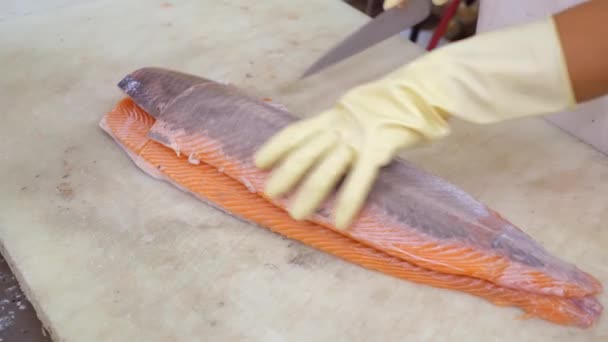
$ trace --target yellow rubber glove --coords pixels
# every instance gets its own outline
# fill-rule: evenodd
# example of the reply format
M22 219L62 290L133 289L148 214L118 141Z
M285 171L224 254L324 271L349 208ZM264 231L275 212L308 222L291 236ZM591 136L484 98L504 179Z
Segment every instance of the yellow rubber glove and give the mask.
M408 2L408 0L385 0L383 4L384 11L394 7L399 6L399 7L406 6ZM437 6L441 6L448 2L450 0L432 0L433 4Z
M316 116L295 123L287 127L267 142L258 152L255 159L258 167L269 168L282 161L268 181L265 192L273 198L289 191L310 171L290 206L290 213L294 219L304 219L316 209L344 174L348 174L345 182L338 195L335 214L336 226L345 230L360 209L377 175L379 168L389 163L398 151L423 141L430 141L449 135L448 117L453 116L471 122L481 124L493 123L513 118L551 113L575 106L575 101L554 20L550 18L530 24L479 35L435 50L378 80L350 90L330 109Z

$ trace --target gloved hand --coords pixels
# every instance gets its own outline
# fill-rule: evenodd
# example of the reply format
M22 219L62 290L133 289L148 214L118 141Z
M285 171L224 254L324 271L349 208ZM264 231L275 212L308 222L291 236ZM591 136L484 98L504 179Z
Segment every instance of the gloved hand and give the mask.
M255 159L258 167L268 168L283 160L268 181L265 192L273 198L289 191L311 170L290 206L290 213L294 219L304 219L315 210L344 174L348 173L345 183L338 195L335 211L336 227L345 229L360 209L377 175L379 168L389 163L398 151L424 141L431 141L449 135L448 117L453 116L473 123L487 124L520 117L556 112L576 105L553 17L534 23L479 35L435 50L376 81L356 87L348 92L330 109L316 116L294 123L269 140L258 152Z
M383 4L384 11L394 7L399 6L406 6L408 1L409 0L385 0ZM450 0L432 0L433 4L437 6L441 6L448 2Z

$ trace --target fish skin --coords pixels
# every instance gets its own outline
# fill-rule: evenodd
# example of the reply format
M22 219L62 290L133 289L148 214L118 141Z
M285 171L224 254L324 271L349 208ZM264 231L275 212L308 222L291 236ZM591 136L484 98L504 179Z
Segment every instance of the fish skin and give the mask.
M573 298L538 294L499 286L490 282L472 277L440 273L417 266L349 238L337 232L311 222L293 220L286 212L250 190L246 186L206 163L195 165L190 164L186 156L176 156L175 151L148 137L147 132L158 122L141 108L129 97L119 102L114 109L105 115L99 124L125 151L130 158L145 172L156 178L170 183L182 190L219 209L252 223L264 226L275 232L369 269L414 282L440 288L456 290L483 298L498 306L512 306L519 307L526 312L527 317L536 317L558 324L588 328L596 322L602 311L602 305L593 297Z
M572 297L583 297L603 291L600 282L590 275L548 253L542 246L521 230L459 188L400 159L382 169L364 208L349 230L342 233L350 238L421 267L442 273L471 276L505 287L541 294ZM245 184L262 196L267 173L255 167L252 157L259 147L276 132L298 118L263 101L249 97L239 89L196 77L156 68L142 68L127 76L125 80L137 81L137 87L125 91L140 106L146 110L153 108L155 117L159 118L148 133L149 137L178 152L195 158L224 171L228 175ZM312 216L311 221L330 229L335 229L332 225L333 197ZM289 197L271 202L283 209L289 205ZM160 99L149 96L133 96L132 94L153 94Z
M206 83L210 83L211 81L200 77L166 69L151 67L137 70L123 78L117 86L137 103L151 116L158 118L164 108L179 95L194 85Z

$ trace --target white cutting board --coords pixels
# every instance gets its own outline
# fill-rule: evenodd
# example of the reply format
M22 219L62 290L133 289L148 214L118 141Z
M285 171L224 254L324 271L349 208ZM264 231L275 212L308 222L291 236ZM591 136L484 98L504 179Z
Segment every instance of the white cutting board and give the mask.
M94 1L95 0L43 0L45 1L37 0L0 0L0 22L18 17L27 16L40 13L48 12L57 9L67 7L71 5Z
M0 132L0 246L37 311L57 341L442 341L446 340L489 341L536 341L540 340L605 341L608 336L608 322L604 316L598 326L588 330L561 327L538 320L518 321L519 310L494 306L474 296L410 283L352 265L223 214L166 184L158 182L138 170L114 142L97 127L99 119L123 96L114 85L126 74L138 67L151 65L172 68L236 84L283 102L294 111L308 115L328 105L346 88L414 58L421 51L398 37L301 85L286 87L316 56L368 19L340 1L229 1L195 0L171 1L172 7L148 0L104 0L0 22L0 102L4 107ZM528 119L487 127L456 124L454 134L442 142L404 154L420 165L459 185L512 220L557 255L580 266L608 284L608 211L605 199L608 192L608 159L540 119Z
M568 8L587 1L588 0L516 0L481 0L478 24L478 32L484 32L532 21L557 13ZM548 120L564 130L608 155L608 95L603 97L584 103L574 110L565 112L556 113L547 117Z

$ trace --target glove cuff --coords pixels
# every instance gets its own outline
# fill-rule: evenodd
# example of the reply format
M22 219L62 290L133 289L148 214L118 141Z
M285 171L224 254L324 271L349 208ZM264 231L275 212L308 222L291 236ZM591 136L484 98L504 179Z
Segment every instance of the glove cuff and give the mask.
M532 23L478 35L433 51L385 77L384 82L396 82L399 87L408 89L420 96L440 113L448 113L464 120L476 123L492 123L525 116L546 114L567 109L577 104L575 98L555 23L552 17Z

